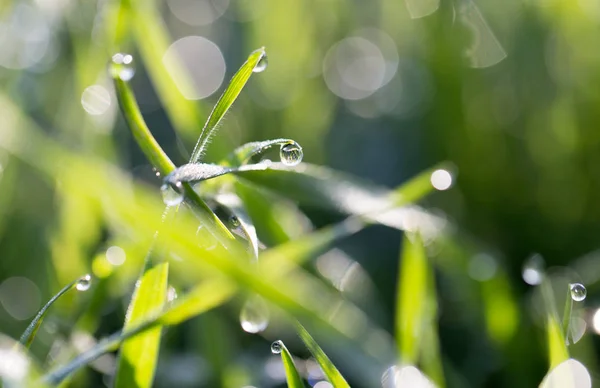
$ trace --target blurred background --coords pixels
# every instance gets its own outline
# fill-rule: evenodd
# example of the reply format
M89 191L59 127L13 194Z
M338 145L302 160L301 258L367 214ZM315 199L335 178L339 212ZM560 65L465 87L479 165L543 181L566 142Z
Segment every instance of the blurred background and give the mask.
M600 87L600 2L593 0L378 0L362 1L350 0L1 0L0 5L0 128L35 126L64 145L121 167L137 181L158 187L161 183L133 140L121 116L106 65L117 51L132 54L135 71L131 83L147 124L170 157L178 165L187 161L207 115L230 78L253 49L267 47L268 69L252 78L213 140L205 160L216 163L243 142L283 137L294 139L304 147L304 161L329 166L391 188L439 162L448 161L454 177L453 188L431 195L423 205L453 224L453 237L429 252L437 258L441 347L448 386L467 387L533 386L539 383L547 370L545 335L535 311L535 272L546 266L586 285L589 294L578 313L586 334L573 348L596 379L596 331L600 331L598 284L600 277L600 200ZM67 295L46 322L32 351L44 363L55 364L61 346L81 347L120 328L141 260L105 226L103 212L0 149L0 331L16 339L36 312L61 286L88 272L100 277L115 275L104 300ZM269 339L243 333L231 308L196 319L166 331L155 386L283 386L283 374L268 350ZM333 253L344 263L357 263L366 279L355 291L369 301L381 326L392 331L400 232L377 225L341 243ZM207 351L211 340L206 326L221 333L226 341L226 379L214 380L216 356ZM107 357L79 376L77 381L93 387L108 384L114 358ZM326 212L305 209L316 228L340 218ZM94 305L95 318L78 322L82 309L73 306ZM306 359L307 353L291 342L290 349ZM16 106L24 115L18 118L10 112ZM315 365L303 364L307 374Z

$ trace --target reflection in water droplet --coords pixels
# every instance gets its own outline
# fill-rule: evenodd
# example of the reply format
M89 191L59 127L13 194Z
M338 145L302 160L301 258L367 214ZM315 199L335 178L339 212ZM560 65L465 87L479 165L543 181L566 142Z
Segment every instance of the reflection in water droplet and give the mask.
M256 295L249 298L244 305L240 313L240 323L243 330L249 333L258 333L263 331L268 327L269 321L269 310L267 304L260 296Z
M268 66L268 60L267 55L264 55L259 61L256 65L253 70L253 72L258 73L263 72Z
M280 158L282 163L287 166L296 166L302 161L303 157L303 153L302 149L299 144L295 143L290 143L292 144L287 144L282 146L280 150Z
M118 78L124 81L128 81L132 79L135 73L135 69L133 63L133 57L129 54L121 53L117 53L112 56L112 60L109 69L110 73L113 78Z
M283 345L282 341L278 340L271 344L271 350L273 354L280 354L282 351Z
M587 292L586 288L580 283L572 283L574 284L570 284L570 290L571 296L573 300L578 302L582 301L586 298Z
M181 183L179 181L175 187L166 183L161 186L161 190L164 203L168 206L174 206L178 205L182 203L184 199L184 194Z
M86 275L82 277L77 281L76 285L76 289L79 291L86 291L90 288L91 284L91 277L88 273Z
M524 263L522 271L522 277L525 282L530 285L538 285L542 282L544 275L544 262L542 257L538 254L534 254Z

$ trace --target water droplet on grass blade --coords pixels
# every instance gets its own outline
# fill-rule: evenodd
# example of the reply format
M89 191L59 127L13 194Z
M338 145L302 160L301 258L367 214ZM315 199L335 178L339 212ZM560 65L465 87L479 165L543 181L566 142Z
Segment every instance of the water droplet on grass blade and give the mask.
M90 288L91 284L91 277L88 273L86 275L82 277L77 281L76 285L76 289L79 291L86 291Z
M181 183L179 181L176 186L171 185L166 183L161 186L161 191L164 203L168 206L174 206L178 205L182 203L184 198L184 195Z
M271 350L273 354L280 354L282 351L283 345L282 341L278 340L271 344Z
M240 221L238 217L234 215L233 215L229 217L229 222L232 228L236 228L240 226Z
M253 70L254 73L260 73L264 71L268 66L268 59L266 55L266 53L259 61L256 65Z
M584 300L586 298L587 292L586 288L580 283L572 283L574 284L570 284L570 288L571 296L574 301L580 302Z
M287 166L296 166L302 161L303 157L303 153L302 149L299 144L295 143L290 143L292 144L287 144L282 146L280 150L280 158L282 163Z
M243 330L249 333L258 333L263 331L268 327L269 321L269 311L267 303L259 296L253 296L246 301L240 313L240 323Z
M112 59L109 68L110 73L113 78L118 78L124 81L128 81L132 79L135 73L135 69L133 65L133 58L130 54L122 53L117 53L112 56Z

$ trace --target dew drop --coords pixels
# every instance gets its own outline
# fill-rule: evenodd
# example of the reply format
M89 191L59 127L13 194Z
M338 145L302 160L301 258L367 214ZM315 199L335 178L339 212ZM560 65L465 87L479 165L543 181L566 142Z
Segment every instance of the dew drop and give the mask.
M580 302L584 300L586 298L587 292L586 288L580 283L572 283L574 284L570 284L570 290L571 296L574 301Z
M258 73L260 73L264 71L268 66L268 59L266 55L266 53L259 61L256 65L253 70L253 72Z
M278 340L271 344L271 350L273 354L279 354L281 353L283 348L283 344L282 341Z
M231 227L236 228L240 226L240 221L238 217L234 215L233 215L229 217L229 222L231 226Z
M303 157L303 153L302 149L299 144L295 143L290 143L292 144L287 144L282 146L280 150L280 158L282 163L287 166L296 166L302 161Z
M156 177L160 177L161 176L160 171L156 168L154 166L153 171Z
M161 186L161 190L164 203L168 206L174 206L178 205L182 203L184 198L184 194L180 182L175 187L166 183Z
M268 327L269 321L269 310L266 302L259 296L253 296L246 301L240 313L240 323L243 330L249 333L258 333L263 331Z
M82 277L77 281L76 285L76 289L79 291L86 291L90 288L91 284L91 277L88 273L86 275Z
M173 286L169 286L167 292L167 302L170 303L171 303L177 299L178 295L176 290Z
M112 59L109 68L110 73L113 78L118 78L124 81L128 81L132 79L135 73L135 69L133 63L133 58L130 54L122 53L117 53L112 56Z

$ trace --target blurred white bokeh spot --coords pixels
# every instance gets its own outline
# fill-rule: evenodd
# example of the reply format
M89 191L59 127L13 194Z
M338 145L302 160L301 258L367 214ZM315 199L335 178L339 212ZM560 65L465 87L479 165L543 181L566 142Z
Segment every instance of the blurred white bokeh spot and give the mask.
M435 384L431 381L416 367L409 365L403 366L392 366L385 371L382 377L382 384L383 388L436 388Z
M119 266L123 264L125 262L126 258L126 253L121 247L117 246L112 246L107 249L106 254L106 258L108 262L114 266Z
M568 359L551 370L545 377L540 386L542 388L592 388L591 377L586 367L580 362L574 359Z
M196 26L207 25L215 21L223 15L227 10L229 6L229 0L167 0L167 4L171 12L180 20L187 24Z
M25 320L30 318L40 309L41 297L39 289L36 284L27 278L23 277L12 277L5 280L0 286L0 303L8 313L16 320Z
M37 7L33 7L23 3L19 3L14 6L12 12L6 12L0 22L0 66L10 69L25 69L34 66L42 60L47 52L51 36L50 28L44 16Z
M197 36L187 36L176 41L168 48L163 57L163 62L174 81L177 87L186 99L194 100L201 99L208 97L218 90L224 79L226 67L224 58L221 51L217 45L211 41L203 37Z
M452 185L453 181L452 176L447 170L442 169L438 169L433 172L430 179L432 186L436 189L442 191L449 189Z
M23 381L27 376L29 372L31 364L25 353L19 345L10 338L0 334L0 382L4 382L7 387L14 386L25 386Z
M101 115L107 112L111 105L111 98L110 94L107 89L100 85L95 84L88 87L83 91L81 98L81 103L83 108L88 114L96 116Z

